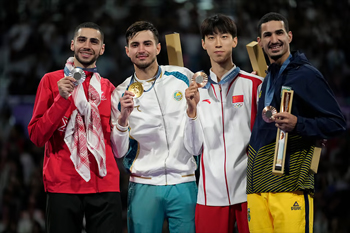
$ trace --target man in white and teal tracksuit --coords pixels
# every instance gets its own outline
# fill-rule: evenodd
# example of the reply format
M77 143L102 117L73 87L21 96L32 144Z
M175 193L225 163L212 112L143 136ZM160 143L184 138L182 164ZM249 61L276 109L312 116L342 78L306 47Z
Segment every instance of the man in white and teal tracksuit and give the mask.
M197 197L197 188L195 174L197 164L194 156L187 151L184 145L184 126L187 115L186 110L187 106L184 94L191 80L193 73L186 68L175 66L159 66L156 59L160 49L157 31L151 23L142 21L130 26L126 34L127 45L126 52L134 65L135 73L116 88L112 95L112 134L111 138L113 151L116 157L124 157L124 165L130 173L130 178L128 196L128 232L162 232L164 218L168 220L170 232L195 232L195 209ZM141 96L137 97L128 87L137 83L142 85Z

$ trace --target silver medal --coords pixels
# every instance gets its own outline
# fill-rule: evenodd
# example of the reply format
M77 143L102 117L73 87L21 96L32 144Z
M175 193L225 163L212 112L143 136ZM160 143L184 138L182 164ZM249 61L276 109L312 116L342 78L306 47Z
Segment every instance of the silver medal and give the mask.
M83 69L77 67L75 68L71 71L71 72L69 76L73 77L76 80L75 85L78 85L84 82L86 78L85 71L84 73Z

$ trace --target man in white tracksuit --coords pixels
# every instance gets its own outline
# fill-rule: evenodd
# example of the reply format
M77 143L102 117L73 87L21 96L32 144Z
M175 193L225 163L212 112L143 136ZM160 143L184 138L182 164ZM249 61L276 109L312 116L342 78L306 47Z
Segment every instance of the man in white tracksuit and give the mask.
M194 220L197 192L195 173L197 165L193 155L184 147L184 127L186 119L186 110L187 106L184 94L194 73L186 68L174 66L159 66L156 57L160 51L159 35L157 30L150 22L140 21L133 24L127 29L126 36L127 43L126 52L134 65L135 73L116 88L112 95L112 146L115 156L119 158L124 156L124 165L130 173L130 178L128 196L128 232L162 232L164 217L168 220L170 232L195 232Z
M185 128L185 137L186 147L193 153L201 152L200 165L200 175L196 213L196 232L232 232L236 221L239 233L249 232L247 217L246 175L247 159L247 148L256 114L258 97L263 78L243 71L232 62L232 50L237 44L237 30L235 24L229 17L220 14L205 19L201 25L202 46L207 51L212 65L207 85L203 88L198 89L194 81L186 91L186 98L188 102L188 118ZM204 138L202 142L199 141Z

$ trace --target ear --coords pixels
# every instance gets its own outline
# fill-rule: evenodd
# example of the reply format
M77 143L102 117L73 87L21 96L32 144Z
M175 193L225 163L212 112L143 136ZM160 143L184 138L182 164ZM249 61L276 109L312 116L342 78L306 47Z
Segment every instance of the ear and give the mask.
M159 42L156 46L157 51L157 55L160 53L161 49L161 45Z
M291 43L293 37L292 32L293 31L289 31L288 34L289 39L289 43Z
M238 38L236 37L234 37L233 40L232 44L232 48L235 48L237 46L238 42Z
M261 38L259 37L257 37L257 41L259 46L262 48L263 48L262 41L261 43Z
M201 40L202 44L202 48L205 50L206 50L205 41L204 39Z
M71 48L70 46L71 51L74 51L74 40L71 40Z
M125 46L126 55L129 57L130 57L129 54L129 47L127 46Z
M103 44L100 51L100 55L103 55L105 50L105 44Z

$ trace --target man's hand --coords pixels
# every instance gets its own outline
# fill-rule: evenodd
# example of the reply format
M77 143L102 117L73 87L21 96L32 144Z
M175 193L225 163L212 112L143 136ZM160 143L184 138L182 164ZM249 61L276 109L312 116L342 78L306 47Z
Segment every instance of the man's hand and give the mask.
M119 125L124 127L128 125L128 118L133 110L134 108L134 103L133 98L134 94L133 93L129 91L125 91L124 95L121 99L120 97L121 110L121 114L118 119L118 123Z
M197 84L194 80L190 85L185 91L185 96L187 103L188 108L187 109L187 113L190 118L195 118L197 113L196 112L197 105L199 101L200 97L198 90Z
M74 83L76 80L73 78L69 76L66 76L58 81L57 83L59 91L59 93L63 98L68 99L71 94L73 91L75 86Z
M277 113L274 115L275 121L275 125L280 129L286 132L290 132L291 131L295 128L297 121L297 117L287 112L279 112L281 113Z

